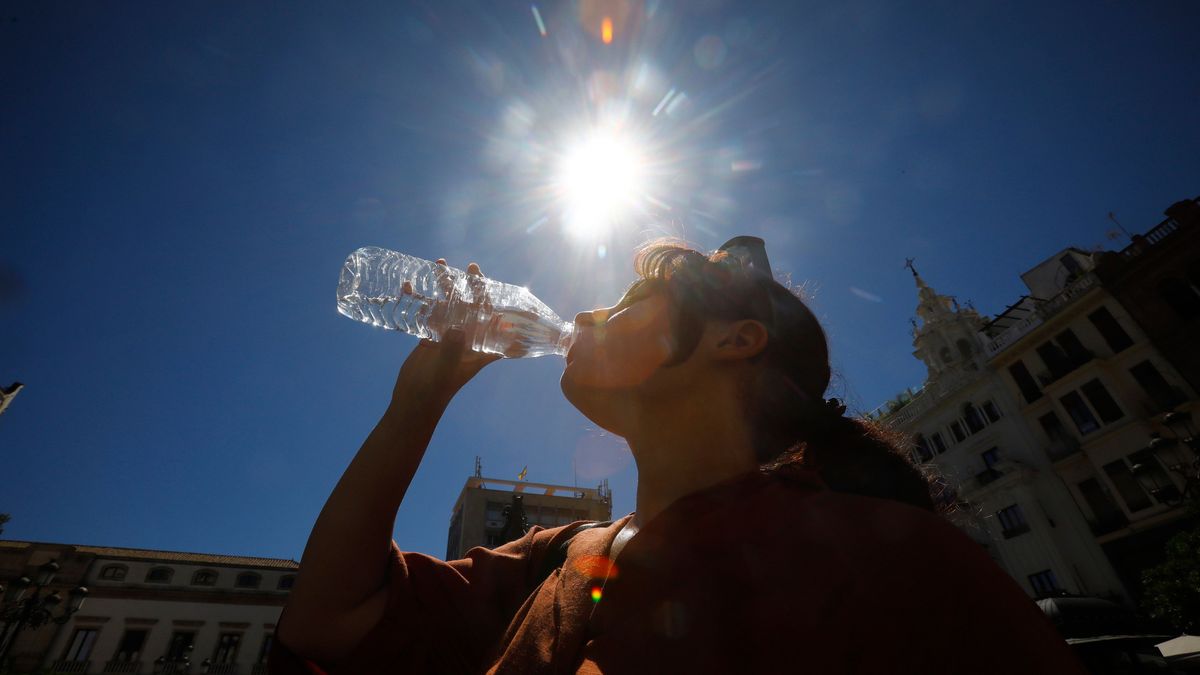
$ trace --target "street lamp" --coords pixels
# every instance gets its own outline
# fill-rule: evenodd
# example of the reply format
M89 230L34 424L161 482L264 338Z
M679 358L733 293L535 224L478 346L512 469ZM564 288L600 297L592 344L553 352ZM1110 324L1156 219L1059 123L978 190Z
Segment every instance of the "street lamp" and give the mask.
M80 610L88 593L87 587L79 586L69 591L69 603L56 617L53 610L63 603L63 597L57 592L51 592L43 596L42 591L52 583L60 568L56 561L52 560L39 566L36 581L24 576L13 581L12 586L16 591L12 599L5 602L0 610L0 618L4 623L4 629L0 636L0 666L5 663L10 649L24 628L35 630L49 623L64 624ZM31 586L34 593L29 598L24 597ZM0 594L4 588L0 586Z

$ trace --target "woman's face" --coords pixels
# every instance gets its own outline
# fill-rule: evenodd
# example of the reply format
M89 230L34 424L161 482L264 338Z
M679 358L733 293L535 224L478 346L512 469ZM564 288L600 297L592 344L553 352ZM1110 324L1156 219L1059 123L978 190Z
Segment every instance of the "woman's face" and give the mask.
M658 375L660 368L672 355L672 342L669 318L669 302L658 281L644 280L635 283L617 305L581 313L575 317L577 337L567 356L567 365L559 384L568 400L593 422L614 433L620 434L620 415L647 394L662 393L664 383Z

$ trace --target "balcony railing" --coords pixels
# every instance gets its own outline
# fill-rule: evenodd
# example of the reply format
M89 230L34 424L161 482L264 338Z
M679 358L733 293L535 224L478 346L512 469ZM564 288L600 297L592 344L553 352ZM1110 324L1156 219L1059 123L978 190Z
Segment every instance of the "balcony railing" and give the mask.
M51 667L51 672L55 675L63 675L82 674L87 673L91 662L89 661L63 660L58 660L53 663Z
M209 675L239 675L238 667L236 663L226 663L224 664L210 664L206 672Z
M986 356L990 359L1042 324L1068 304L1088 291L1098 283L1097 279L1092 273L1086 273L1069 284L1057 295L1037 305L1035 311L1019 322L1014 324L986 343L984 349Z
M124 674L135 675L141 672L142 661L107 661L102 671L105 675L111 673L116 674Z
M252 665L251 675L268 675L267 663L257 663Z

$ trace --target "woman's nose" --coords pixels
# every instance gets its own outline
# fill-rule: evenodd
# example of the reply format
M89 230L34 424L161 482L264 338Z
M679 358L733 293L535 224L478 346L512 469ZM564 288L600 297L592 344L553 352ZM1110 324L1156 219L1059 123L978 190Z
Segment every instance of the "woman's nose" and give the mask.
M595 309L590 311L578 313L575 318L574 322L576 326L583 326L592 327L604 323L608 315L607 309Z

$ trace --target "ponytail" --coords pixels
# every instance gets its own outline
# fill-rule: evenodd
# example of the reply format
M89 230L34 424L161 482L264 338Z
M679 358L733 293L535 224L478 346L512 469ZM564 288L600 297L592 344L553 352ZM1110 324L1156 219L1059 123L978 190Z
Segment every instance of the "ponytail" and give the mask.
M793 467L815 470L829 488L836 491L902 502L929 511L938 511L933 495L931 478L922 472L901 448L905 436L868 420L839 416L829 421L821 433L813 434L764 466L768 471L785 472Z

